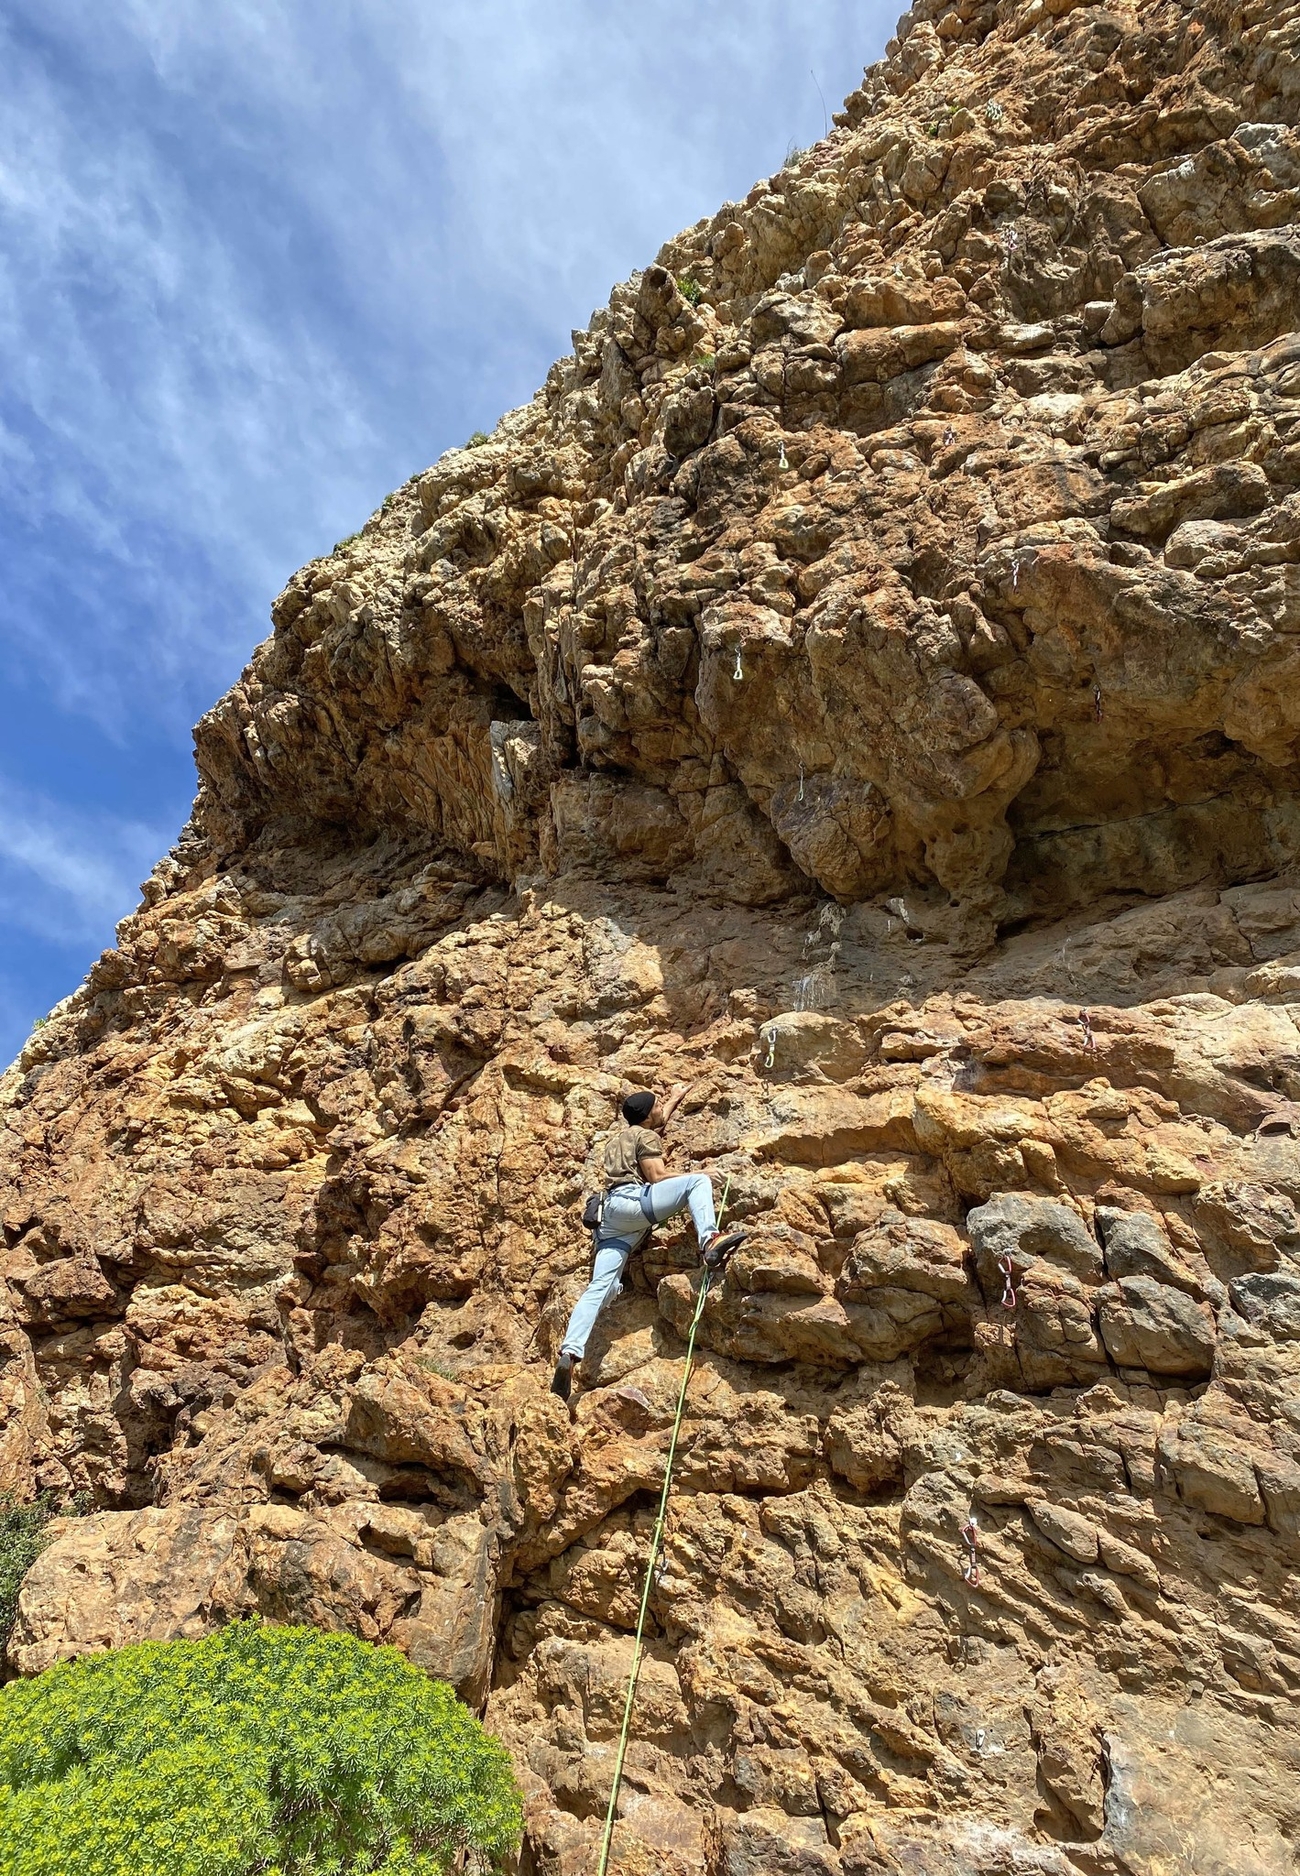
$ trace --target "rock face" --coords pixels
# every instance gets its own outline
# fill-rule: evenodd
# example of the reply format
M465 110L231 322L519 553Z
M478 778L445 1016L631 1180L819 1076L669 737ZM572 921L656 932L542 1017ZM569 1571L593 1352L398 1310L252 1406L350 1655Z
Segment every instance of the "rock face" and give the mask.
M108 952L0 1084L0 1183L5 1245L0 1483L89 1495L29 1575L11 1651L17 1671L125 1639L191 1633L252 1610L390 1640L487 1709L528 1789L527 1876L586 1876L607 1797L643 1565L698 1280L685 1236L659 1232L600 1326L571 1420L546 1383L588 1256L578 1215L616 1099L632 1085L694 1079L669 1149L724 1180L751 1235L706 1306L616 1845L619 1871L720 1876L1268 1876L1293 1869L1300 1823L1300 1143L1300 7L921 0L824 142L671 244L599 312L532 404L399 490L353 541L297 574L274 605L275 634L199 730L195 817Z

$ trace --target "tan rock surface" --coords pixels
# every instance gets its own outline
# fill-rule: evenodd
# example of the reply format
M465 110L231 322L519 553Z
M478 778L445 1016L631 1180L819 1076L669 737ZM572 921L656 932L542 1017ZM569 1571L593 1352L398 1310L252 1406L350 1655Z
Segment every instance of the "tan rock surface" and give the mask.
M531 404L395 493L353 542L297 574L273 607L275 633L201 727L195 817L107 953L0 1083L0 1483L89 1495L92 1514L64 1521L23 1588L14 1668L142 1636L186 1634L251 1611L392 1640L478 1703L512 1747L528 1796L527 1876L590 1871L614 1755L641 1578L698 1280L685 1236L660 1231L598 1329L571 1419L546 1384L588 1252L577 1218L617 1096L633 1084L693 1078L668 1148L724 1181L751 1236L706 1304L624 1793L616 1868L714 1876L1269 1876L1293 1869L1300 1826L1300 1418L1300 330L1300 9L921 0L824 142L668 246L598 314Z

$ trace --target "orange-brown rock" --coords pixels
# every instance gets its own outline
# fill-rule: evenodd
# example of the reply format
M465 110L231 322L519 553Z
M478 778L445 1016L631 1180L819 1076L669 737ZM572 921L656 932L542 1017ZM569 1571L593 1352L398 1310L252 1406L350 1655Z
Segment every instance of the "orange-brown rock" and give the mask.
M355 541L297 574L273 607L275 632L199 730L196 814L108 952L0 1083L0 1208L5 1234L0 1483L86 1497L28 1576L10 1656L17 1671L135 1637L186 1634L251 1611L390 1639L479 1704L513 1750L529 1806L520 1876L583 1876L595 1865L646 1554L699 1280L684 1236L656 1233L599 1328L570 1416L546 1383L588 1257L578 1213L621 1091L689 1077L669 1153L713 1173L751 1235L706 1300L615 1845L622 1876L1282 1876L1300 1837L1300 1140L1300 11L1293 4L920 0L825 141L680 238L612 296L532 403L394 494Z

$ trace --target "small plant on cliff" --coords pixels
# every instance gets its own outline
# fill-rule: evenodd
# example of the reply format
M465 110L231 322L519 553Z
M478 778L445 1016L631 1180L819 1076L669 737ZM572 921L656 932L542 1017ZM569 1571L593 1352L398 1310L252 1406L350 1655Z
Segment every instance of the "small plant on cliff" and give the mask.
M9 1493L0 1494L0 1655L7 1647L16 1615L18 1596L23 1580L45 1544L45 1526L55 1513L54 1501L48 1494L27 1505L18 1505Z
M454 1369L447 1364L426 1356L421 1356L418 1363L428 1372L450 1382L456 1382L459 1378Z
M139 1644L57 1665L34 1679L0 1688L0 1876L376 1876L438 1876L454 1867L496 1868L518 1841L521 1805L506 1753L444 1686L430 1681L393 1649L373 1647L351 1636L241 1622L201 1640Z
M465 448L477 448L490 443L489 434L479 428L473 432L467 441Z
M677 288L682 297L692 306L698 305L703 295L703 287L692 275L688 274L677 279Z

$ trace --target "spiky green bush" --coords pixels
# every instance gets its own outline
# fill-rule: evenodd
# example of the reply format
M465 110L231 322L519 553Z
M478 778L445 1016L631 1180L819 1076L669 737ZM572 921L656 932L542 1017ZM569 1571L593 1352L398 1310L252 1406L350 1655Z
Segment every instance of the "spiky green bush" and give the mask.
M520 1835L520 1802L507 1755L444 1685L431 1682L394 1649L373 1647L350 1636L240 1622L202 1640L139 1644L53 1666L39 1677L0 1688L0 1876L436 1876L464 1849L471 1868L494 1868Z

